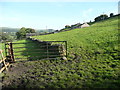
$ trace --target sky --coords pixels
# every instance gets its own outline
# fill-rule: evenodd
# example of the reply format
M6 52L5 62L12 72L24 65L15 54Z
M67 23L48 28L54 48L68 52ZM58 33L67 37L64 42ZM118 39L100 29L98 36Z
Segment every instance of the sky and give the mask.
M65 27L65 25L72 25L78 23L82 23L92 21L94 21L94 18L102 14L106 14L109 16L110 13L118 14L118 1L120 0L106 0L106 3L105 0L96 0L98 1L92 0L85 0L87 1L80 0L82 1L76 0L73 1L71 0L49 0L50 1L46 0L24 0L23 1L17 0L0 0L0 27L6 27L19 28L23 27L37 29L52 29L59 30Z

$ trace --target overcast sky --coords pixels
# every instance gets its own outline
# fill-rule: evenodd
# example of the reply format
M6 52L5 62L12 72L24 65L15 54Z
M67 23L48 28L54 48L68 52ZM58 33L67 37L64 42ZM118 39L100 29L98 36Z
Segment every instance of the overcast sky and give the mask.
M70 25L78 23L89 22L90 20L93 21L96 16L100 16L99 15L104 13L109 15L111 13L118 14L118 1L120 0L104 0L101 2L102 0L97 0L95 3L95 0L87 0L83 2L83 0L74 0L74 3L73 0L49 0L49 3L48 0L44 0L44 3L43 0L23 0L25 2L21 2L22 0L16 0L16 2L13 0L0 0L0 27L13 27L17 28L26 27L37 29L46 29L46 25L48 29L60 29L64 28L65 25ZM8 2L9 1L11 2Z

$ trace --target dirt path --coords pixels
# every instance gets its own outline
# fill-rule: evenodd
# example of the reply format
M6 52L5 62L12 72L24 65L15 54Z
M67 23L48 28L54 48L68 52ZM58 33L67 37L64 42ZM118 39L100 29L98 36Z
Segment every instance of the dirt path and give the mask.
M16 80L20 81L19 80L24 73L25 75L25 71L26 73L28 69L29 71L30 67L25 66L25 63L24 62L20 62L18 63L11 64L8 72L5 72L5 74L3 78L2 77L2 82L3 86L2 84L3 87L6 86L10 85L13 81L14 83L14 80L18 81Z

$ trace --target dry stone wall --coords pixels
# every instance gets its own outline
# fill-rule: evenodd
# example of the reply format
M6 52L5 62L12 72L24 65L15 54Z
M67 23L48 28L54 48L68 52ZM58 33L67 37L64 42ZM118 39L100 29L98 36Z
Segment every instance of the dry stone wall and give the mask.
M61 59L66 60L67 60L67 51L65 46L61 44L51 44L55 41L43 41L33 38L30 37L26 39L34 42L34 43L39 44L42 46L43 46L44 49L48 51L49 57L50 58L54 58L58 56L59 57L61 57ZM56 42L57 42L57 41L56 40ZM59 41L58 40L58 42L59 42ZM51 55L51 53L52 53L52 54Z

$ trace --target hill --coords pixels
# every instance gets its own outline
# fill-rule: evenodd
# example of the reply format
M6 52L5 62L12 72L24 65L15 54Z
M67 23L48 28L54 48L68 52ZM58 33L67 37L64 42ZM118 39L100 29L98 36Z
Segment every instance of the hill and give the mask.
M88 28L74 29L70 31L63 32L49 35L40 36L36 36L32 37L34 38L46 41L53 40L66 40L68 43L68 50L69 54L76 53L76 54L80 54L81 57L81 54L84 58L85 54L85 53L92 54L92 52L94 52L93 54L97 53L102 54L106 52L107 55L107 51L109 51L108 55L109 54L111 53L109 52L114 52L114 50L118 50L118 24L118 20L117 18L119 17L115 17L110 19L109 19L105 21L102 21L98 23L94 24L90 27Z
M118 17L114 17L109 19L108 19L94 24L87 28L75 29L72 30L48 35L37 36L33 36L33 38L35 38L46 41L54 40L54 41L58 40L63 41L61 40L66 40L68 44L68 60L45 60L26 62L16 63L16 65L13 65L13 67L10 72L7 73L4 79L4 87L22 87L31 88L29 87L36 88L34 87L41 88L120 88L119 83L120 85L120 71L119 73L120 67L120 63L118 54L120 51L118 48Z
M0 27L0 32L18 32L20 28L14 28L4 27Z
M20 28L16 28L4 27L0 27L0 32L17 32L21 29ZM36 32L40 33L47 32L52 32L56 30L50 29L45 30L47 29L36 29Z
M48 30L44 29L38 29L35 31L39 33L50 32L54 32L56 30L50 29L46 29Z

